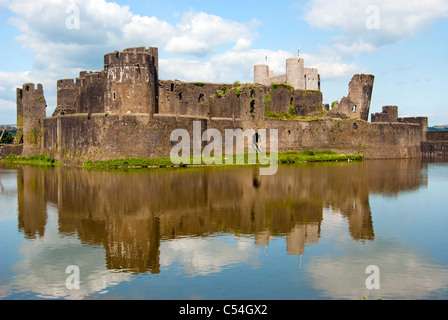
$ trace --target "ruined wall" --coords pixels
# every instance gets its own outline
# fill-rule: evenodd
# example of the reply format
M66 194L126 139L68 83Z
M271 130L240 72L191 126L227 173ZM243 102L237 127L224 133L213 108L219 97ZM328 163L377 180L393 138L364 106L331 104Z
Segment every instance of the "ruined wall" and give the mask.
M307 90L319 90L320 92L320 76L318 73L318 69L314 68L305 68L304 71L304 82L305 86L304 89Z
M171 149L170 135L173 130L178 128L189 130L192 137L193 123L194 118L179 118L155 114L152 120L149 114L125 114L121 116L112 114L92 114L89 118L88 114L76 114L78 115L58 116L44 119L44 142L41 152L63 161L82 163L88 160L105 160L117 158L136 157L146 158L155 157L168 157ZM203 124L203 130L207 130L207 125Z
M315 150L320 151L328 150L341 153L362 153L367 159L396 158L409 158L421 156L420 147L420 126L415 124L389 123L370 123L359 120L339 120L325 119L309 121L283 121L275 119L266 120L267 128L279 128L279 152Z
M210 114L212 118L237 119L248 125L257 126L264 118L264 90L262 86L256 85L245 85L240 87L231 87L223 94L216 95L211 98L210 107Z
M348 96L342 98L340 102L335 105L332 109L332 112L340 112L344 114L349 118L355 118L367 121L368 120L373 86L374 80L374 76L366 74L355 74L349 84L349 92Z
M84 71L80 73L80 77L76 80L76 84L79 89L79 102L77 108L76 113L105 113L104 100L106 86L106 82L105 75L104 71L96 72L90 72L88 73Z
M215 95L217 91L225 85L221 84L202 83L200 82L192 83L177 81L160 81L159 83L159 102L158 113L162 114L183 115L205 117L209 116L210 110L210 97Z
M274 71L270 70L268 65L263 64L259 64L254 66L254 82L255 84L259 84L267 86L269 86L274 83L285 83L287 82L287 78L286 74L280 75L274 75Z
M102 114L82 115L59 116L44 119L44 142L41 152L63 161L80 162L130 157L148 158L153 157L168 157L172 146L178 143L169 141L172 131L179 128L187 130L193 138L193 121L201 121L201 135L208 128L218 129L224 139L226 129L269 129L278 129L279 152L314 150L318 151L329 150L341 153L362 153L366 159L411 158L421 156L421 128L418 124L392 123L370 123L359 120L340 120L324 119L309 121L284 121L276 119L265 119L258 121L248 120L253 117L250 113L235 119L227 118L202 118L182 117L157 114L151 120L150 115L107 115ZM247 143L252 143L248 137ZM262 104L261 98L257 103ZM202 146L208 145L203 141Z
M434 140L436 141L422 141L421 146L422 155L426 157L444 157L448 156L448 141L440 141Z
M428 117L402 117L397 119L397 121L401 123L412 123L417 124L421 126L421 140L423 141L427 140L428 124Z
M427 141L422 141L421 148L422 154L427 157L437 157L442 156L446 157L448 154L448 131L427 131L426 134Z
M33 83L28 83L23 85L22 89L18 88L16 92L17 94L17 123L18 127L17 136L17 141L23 141L23 150L22 155L26 156L38 154L41 146L42 128L42 119L46 117L46 102L44 96L43 88L42 84L37 84L36 88Z
M426 136L427 136L427 140L432 141L448 141L448 131L427 131Z
M105 112L104 102L104 98L106 86L106 81L104 71L94 72L81 71L79 76L75 81L72 79L62 79L57 81L57 106L52 116L82 113L101 113Z
M21 155L23 150L23 146L21 143L20 145L14 144L1 144L0 147L0 159L6 158L8 156L12 154L15 155Z
M274 113L285 113L290 114L293 108L293 114L299 116L305 116L312 112L324 110L322 105L323 99L321 91L307 90L295 90L291 87L280 85L273 85L270 87L265 89L265 107L266 111Z
M79 102L80 89L73 79L61 79L57 81L57 106L53 113L53 116L58 115L73 114L77 113Z
M383 106L382 111L381 113L376 113L371 115L371 122L397 122L398 120L398 107L396 106Z

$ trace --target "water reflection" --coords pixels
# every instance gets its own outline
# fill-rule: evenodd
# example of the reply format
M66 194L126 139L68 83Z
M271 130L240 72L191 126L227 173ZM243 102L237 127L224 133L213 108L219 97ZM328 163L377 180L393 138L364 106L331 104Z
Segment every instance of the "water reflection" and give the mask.
M60 235L77 235L83 244L104 248L106 268L110 270L126 270L135 274L149 272L153 274L160 273L160 251L161 241L183 238L194 239L191 243L196 246L205 237L217 234L233 234L239 236L251 236L256 245L268 246L273 236L285 237L286 253L290 255L303 255L308 244L318 244L324 209L328 207L347 218L351 239L366 241L374 240L375 235L368 195L379 192L393 197L402 191L411 190L427 183L426 164L418 160L392 160L347 164L320 164L300 166L282 166L275 176L259 176L257 168L210 168L136 172L117 172L87 171L80 169L58 168L46 169L27 167L17 167L18 207L18 225L28 239L38 239L44 237L48 229L48 209L50 205L57 208L57 230Z

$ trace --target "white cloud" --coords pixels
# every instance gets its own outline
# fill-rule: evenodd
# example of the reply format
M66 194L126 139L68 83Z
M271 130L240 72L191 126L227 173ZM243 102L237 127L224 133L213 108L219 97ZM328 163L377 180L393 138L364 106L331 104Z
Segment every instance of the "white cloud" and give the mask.
M306 12L303 18L313 28L328 30L342 30L346 36L356 42L361 40L365 43L369 43L374 46L379 46L397 42L403 39L414 35L418 32L439 20L448 17L448 3L443 0L430 0L426 1L414 0L399 0L395 1L383 0L337 0L333 1L317 0L311 0L307 6ZM378 28L370 28L372 19L376 20Z
M145 44L150 44L153 46L157 46L164 45L167 39L171 38L175 33L175 28L171 25L165 21L162 21L155 17L142 16L138 15L133 15L129 22L124 25L123 30L123 38L130 42L140 46L144 43Z
M265 56L268 56L268 63L271 69L277 74L281 74L285 72L286 59L293 55L289 52L280 50L278 51L258 49L235 50L233 48L222 53L213 55L209 60L205 61L189 60L182 58L176 58L162 59L159 62L161 79L177 79L185 81L197 81L227 83L233 83L234 81L247 82L253 82L253 71L255 64L265 63Z
M234 264L239 264L258 265L258 261L256 257L258 250L250 238L239 238L228 241L224 241L217 238L206 239L196 238L185 238L183 239L178 239L165 242L161 245L160 262L163 267L167 266L176 261L182 265L186 273L193 276L206 275L218 273Z
M11 112L11 113L16 111L16 103L12 102L14 101L7 100L0 98L0 112L4 113L7 112L7 113ZM1 123L3 124L3 121L0 122Z
M15 92L15 88L20 87L21 87L22 84L27 82L31 82L31 75L30 71L18 72L5 72L0 70L0 87L4 88L0 94L0 98L4 94L8 94L13 91L14 92Z
M217 77L215 76L213 68L209 62L203 62L199 61L187 60L183 58L171 58L167 59L159 59L160 79L170 80L193 81L205 81L212 82L217 81Z
M77 300L84 299L93 294L105 293L112 287L123 282L130 282L132 274L124 272L117 272L107 269L104 249L84 246L77 236L62 236L58 230L58 211L54 206L49 206L47 222L45 228L45 235L36 239L28 239L22 242L19 250L23 258L13 267L17 275L0 287L0 298L6 298L15 293L31 292L39 298L48 299L58 299ZM80 271L80 290L71 290L66 287L66 281L69 276L65 271L68 265L76 265Z
M448 17L448 2L441 0L420 1L416 0L399 0L395 1L383 0L337 0L333 1L317 0L310 0L304 7L304 14L302 18L314 29L330 30L338 35L331 37L329 44L320 43L320 52L316 57L315 66L319 68L320 74L324 80L333 79L345 79L351 74L365 72L364 68L352 63L344 62L375 52L384 46L394 44L411 37L425 30L437 21Z
M218 16L209 14L202 12L188 12L183 15L180 23L176 25L177 35L168 41L165 49L168 53L175 54L191 54L201 56L212 53L216 47L234 43L240 47L249 48L253 39L257 34L253 31L257 23L255 20L248 23L242 23L222 18Z
M305 54L301 55L304 58L306 67L313 67L318 69L322 79L330 80L333 79L342 79L345 81L347 77L351 77L356 73L362 73L366 71L364 68L359 66L354 63L345 63L342 59L342 57L335 52L328 52L324 50L324 52L320 54L314 55Z
M157 46L163 55L163 49L170 54L190 54L210 61L187 60L183 58L160 59L162 76L174 79L179 78L187 80L208 81L222 81L225 77L226 72L222 72L219 68L225 68L225 64L220 67L213 66L211 60L218 47L226 49L230 48L243 54L250 49L253 39L257 36L256 29L258 22L254 20L246 23L237 22L202 12L189 11L179 16L180 22L174 25L155 17L137 15L131 12L129 7L102 0L73 0L68 2L61 0L42 0L38 1L22 0L1 1L14 15L8 22L17 27L20 32L15 39L26 50L34 53L33 69L23 73L0 73L0 86L7 89L0 91L0 98L15 103L15 93L9 89L22 85L26 82L43 83L47 102L50 107L54 107L56 103L56 79L77 77L80 70L101 70L103 66L103 55L110 52L136 46ZM73 18L73 7L79 9L79 29L67 28L67 19ZM54 108L48 109L46 114L50 114ZM245 66L250 72L252 66Z
M259 23L255 20L244 23L238 22L202 12L189 11L180 16L180 20L175 26L156 17L143 16L132 13L128 6L123 6L103 0L73 0L69 2L58 0L29 1L25 0L12 0L7 7L16 15L9 21L22 32L15 39L27 50L31 50L34 54L33 67L46 77L51 74L61 78L75 77L80 70L100 70L103 66L103 55L109 52L135 46L157 46L162 51L175 55L188 54L203 58L213 56L218 47L243 52L249 50L253 40L257 35L256 28ZM79 29L68 29L65 22L74 14L69 9L71 5L79 9ZM207 62L202 62L202 71L207 73ZM190 61L189 65L198 66L198 61ZM190 70L181 70L182 75L189 74ZM174 68L171 66L167 73L171 75ZM212 78L219 78L219 75L208 75ZM169 60L175 63L182 60Z

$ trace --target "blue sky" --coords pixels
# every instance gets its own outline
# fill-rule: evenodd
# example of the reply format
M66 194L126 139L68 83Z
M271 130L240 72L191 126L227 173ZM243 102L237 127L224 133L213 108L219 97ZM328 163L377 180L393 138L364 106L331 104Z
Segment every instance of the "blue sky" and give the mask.
M16 123L15 100L15 89L26 82L43 83L48 107L46 115L51 115L56 105L56 79L76 78L82 70L98 71L103 69L103 57L105 53L135 46L159 46L160 78L191 81L228 82L253 82L253 65L260 63L268 56L268 63L277 75L285 73L285 58L297 56L299 46L307 67L318 67L321 77L321 87L326 104L348 95L348 83L355 73L367 73L376 75L370 113L380 112L383 105L399 105L399 116L428 116L430 125L448 124L447 74L448 68L448 0L407 1L371 0L245 1L197 1L174 0L169 1L41 0L0 0L0 36L2 47L0 54L0 124ZM74 7L79 13L79 28L71 28L67 21L72 21Z

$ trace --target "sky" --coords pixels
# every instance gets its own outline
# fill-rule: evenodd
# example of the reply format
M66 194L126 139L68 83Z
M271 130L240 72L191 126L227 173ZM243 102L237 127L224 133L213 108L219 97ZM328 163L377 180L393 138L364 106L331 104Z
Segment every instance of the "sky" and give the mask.
M276 75L285 73L286 58L297 57L299 48L306 67L319 68L324 103L330 104L348 94L348 84L355 73L375 74L375 79L370 113L380 112L385 105L399 106L399 116L428 116L430 125L448 125L447 77L448 73L448 0L374 0L242 1L166 0L162 1L50 0L0 0L0 124L16 124L16 89L29 82L43 84L47 106L47 116L51 116L56 106L56 83L58 79L77 78L80 71L103 71L103 54L131 47L154 46L159 48L159 79L172 80L214 82L253 82L253 66L265 62L265 57L270 68Z

